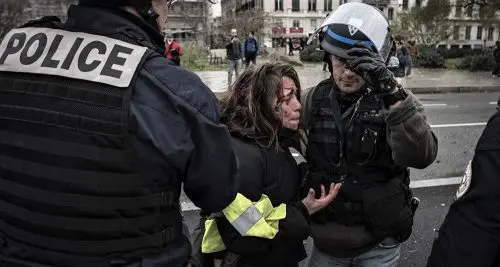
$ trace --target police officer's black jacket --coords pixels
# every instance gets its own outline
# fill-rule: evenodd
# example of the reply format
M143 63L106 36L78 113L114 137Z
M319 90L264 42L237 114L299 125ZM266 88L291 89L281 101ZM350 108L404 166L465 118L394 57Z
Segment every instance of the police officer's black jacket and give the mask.
M426 121L421 104L410 92L408 97L397 106L387 109L379 96L366 90L349 95L343 95L329 79L322 82L309 94L303 97L302 121L304 125L304 138L307 144L304 149L310 169L309 186L316 188L321 184L327 185L333 182L344 182L337 199L325 209L312 216L312 229L315 245L319 250L337 257L354 257L368 250L387 237L392 237L400 241L406 240L411 233L413 218L410 202L412 196L409 186L409 167L424 168L433 162L437 153L437 140Z
M298 198L300 185L302 181L301 173L287 145L294 140L284 140L285 137L280 138L281 148L277 151L275 147L265 148L258 145L255 140L248 139L233 132L233 145L238 161L238 175L236 183L238 191L251 200L257 202L264 193L269 197L274 207L278 207L282 203L286 204L286 218L279 221L279 231L273 240L253 237L242 237L234 227L224 218L218 219L217 224L219 231L228 251L241 255L237 266L271 266L276 267L283 266L294 266L307 257L302 241L309 237L309 216L306 208ZM290 134L285 138L293 138Z
M7 36L0 49L0 266L7 266L147 266L183 266L190 253L189 240L182 235L181 212L178 200L183 182L185 191L195 205L214 212L227 207L236 196L233 184L236 171L236 162L227 128L219 123L219 108L217 99L196 75L172 65L158 48L164 47L161 35L140 18L125 11L85 6L71 6L66 24L62 24L49 18L31 23Z
M451 205L448 213L439 231L439 235L434 243L427 267L493 267L500 266L500 112L497 112L489 121L477 144L470 171L465 174L461 187L457 193L458 199Z

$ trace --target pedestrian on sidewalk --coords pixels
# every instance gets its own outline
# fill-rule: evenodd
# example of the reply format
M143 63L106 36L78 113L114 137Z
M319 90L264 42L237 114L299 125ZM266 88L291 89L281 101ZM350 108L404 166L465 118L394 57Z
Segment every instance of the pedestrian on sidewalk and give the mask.
M457 191L455 198L455 202L451 205L447 215L439 231L428 260L427 267L493 267L500 266L500 137L500 100L499 98L496 114L491 117L476 146L475 155L466 170L462 182Z
M332 71L330 78L321 82L303 97L302 130L302 147L310 168L310 173L306 188L315 188L332 183L343 183L337 199L326 208L311 216L314 245L309 262L309 267L344 267L363 266L396 267L400 257L401 243L406 241L411 235L415 211L418 201L413 199L410 187L409 167L422 169L432 164L437 155L438 141L427 121L421 103L411 92L398 84L391 71L387 68L393 45L390 26L383 14L373 6L356 2L340 5L321 25L327 25L320 30L327 33L321 45L328 55ZM360 24L368 19L370 23Z
M394 71L394 75L396 79L397 82L401 85L406 88L407 83L406 82L406 76L407 70L409 67L411 63L410 61L411 59L408 48L404 46L403 41L400 39L396 39L396 56L399 62L399 64L398 68Z
M310 234L310 215L327 206L335 197L341 185L329 184L315 192L312 188L304 198L299 197L300 186L307 172L307 165L301 155L292 156L291 150L298 154L299 136L297 131L299 126L301 106L300 101L300 83L296 72L289 64L275 62L263 64L256 68L246 70L235 83L232 91L222 102L221 121L226 124L232 136L232 142L238 161L238 174L237 183L239 191L254 203L249 209L249 214L241 214L239 219L228 213L213 214L206 223L202 221L200 227L209 226L204 230L202 246L205 262L212 262L214 258L225 262L222 266L234 266L257 267L265 266L282 267L298 267L298 263L307 257L303 242Z
M173 35L171 34L167 34L166 40L165 51L168 60L169 59L170 60L178 66L180 66L181 58L183 54L183 52L182 48L180 44L177 40L175 40Z
M259 50L259 46L258 42L255 38L254 33L255 32L251 31L244 45L245 55L245 62L246 68L248 68L251 61L254 65L256 65L256 60Z
M192 247L183 233L179 196L182 188L195 205L209 212L239 209L235 184L237 165L229 133L219 120L219 102L207 86L193 73L169 64L165 56L165 44L162 34L171 0L82 0L69 8L67 21L62 22L54 16L32 21L8 33L0 46L0 266L47 267L152 267L156 266L185 267Z
M409 60L406 73L407 78L411 78L412 76L412 72L413 62L416 61L419 55L419 50L417 45L415 36L411 36L407 43L407 46L409 50Z
M289 37L288 42L288 46L289 50L288 54L289 56L293 56L294 54L293 49L294 51L294 45L291 37L290 39Z
M231 35L230 40L225 46L227 55L228 65L228 88L230 91L232 84L232 77L234 71L236 79L239 77L241 70L242 66L243 50L242 44L241 44L237 35L237 29L231 29Z
M495 64L494 71L493 69L492 75L495 77L499 77L500 73L500 40L498 41L496 41L496 43L495 47L493 51L493 53Z

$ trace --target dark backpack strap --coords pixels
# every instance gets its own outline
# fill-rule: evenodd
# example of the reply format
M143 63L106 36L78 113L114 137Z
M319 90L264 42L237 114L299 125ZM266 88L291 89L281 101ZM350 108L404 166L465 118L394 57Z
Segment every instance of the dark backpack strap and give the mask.
M312 110L312 102L314 94L318 87L315 87L304 91L301 95L302 109L300 121L301 128L300 133L300 148L303 155L305 155L308 142L307 135L308 137L310 126L310 122Z

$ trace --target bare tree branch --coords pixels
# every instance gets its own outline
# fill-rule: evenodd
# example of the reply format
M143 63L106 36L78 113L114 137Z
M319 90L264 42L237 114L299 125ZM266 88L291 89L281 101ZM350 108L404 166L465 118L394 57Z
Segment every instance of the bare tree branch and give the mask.
M268 13L258 9L251 9L247 10L241 11L231 17L226 18L222 21L221 28L222 32L228 34L231 29L237 29L241 33L247 34L252 31L258 36L262 37L266 36L271 33L265 31L271 23L271 17Z
M24 19L24 11L27 6L29 2L28 0L0 0L0 39L9 31L13 28L20 26Z
M407 14L402 14L402 24L406 25L406 29L400 30L405 34L415 36L418 42L427 45L431 46L435 45L441 41L446 40L452 33L451 29L452 24L448 17L451 11L451 5L449 0L431 0L426 6L422 7L417 6L412 8Z

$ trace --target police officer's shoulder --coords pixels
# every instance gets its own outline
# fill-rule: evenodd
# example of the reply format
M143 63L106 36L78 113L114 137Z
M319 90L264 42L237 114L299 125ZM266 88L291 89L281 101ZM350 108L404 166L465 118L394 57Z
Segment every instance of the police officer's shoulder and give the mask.
M498 154L500 151L500 112L498 112L491 117L487 125L477 143L476 150L475 152L477 157L477 153ZM463 178L454 198L459 199L466 195L470 190L472 186L472 178L477 179L477 177L473 177L474 172L472 167L474 166L473 161L470 161L465 171ZM487 162L483 162L482 168L491 168L489 167L485 167L491 164ZM474 160L483 160L485 159L475 159ZM498 177L494 175L493 177ZM485 177L481 178L484 179Z
M479 140L477 144L476 150L500 150L500 112L498 112L491 117Z
M147 72L159 81L168 92L198 111L202 115L214 122L219 122L219 115L218 100L214 94L202 81L196 74L172 64L164 57L154 57L145 63L144 68Z

